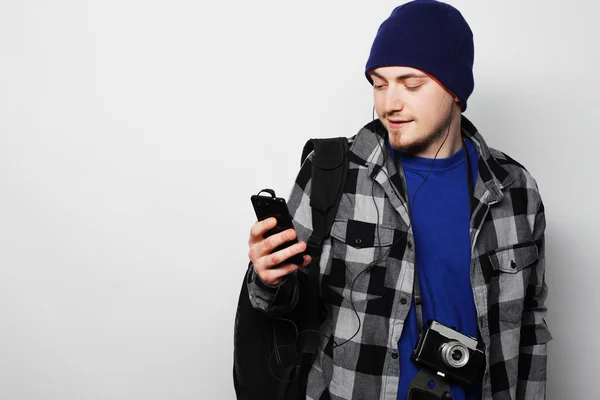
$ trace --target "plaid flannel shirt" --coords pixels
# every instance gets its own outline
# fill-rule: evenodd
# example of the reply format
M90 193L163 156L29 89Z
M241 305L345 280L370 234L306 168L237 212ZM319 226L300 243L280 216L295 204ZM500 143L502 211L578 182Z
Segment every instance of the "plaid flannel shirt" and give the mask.
M373 124L369 123L350 139L350 161L348 177L330 237L325 241L320 262L320 295L328 314L321 327L322 337L317 357L308 376L307 399L369 399L396 400L400 372L397 348L412 297L415 256L414 238L408 212L403 170L396 167L381 135L373 132ZM480 338L485 343L486 365L482 387L482 400L545 400L547 342L552 338L545 323L547 287L545 283L544 234L545 226L544 207L535 181L525 168L505 154L488 147L476 127L462 115L462 133L476 144L479 155L478 171L471 211L471 281L478 318ZM289 275L277 289L266 287L250 267L249 272L249 296L254 306L266 312L283 313L295 305L297 282L294 275ZM306 241L311 234L312 220L310 203L311 183L311 154L301 168L288 203L299 239ZM360 319L360 326L350 300L351 296Z

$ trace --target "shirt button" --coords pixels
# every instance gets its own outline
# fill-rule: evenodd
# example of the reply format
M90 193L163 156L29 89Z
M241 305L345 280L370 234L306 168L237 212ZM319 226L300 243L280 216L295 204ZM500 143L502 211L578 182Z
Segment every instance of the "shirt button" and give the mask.
M398 357L398 353L394 351L391 353L391 357L394 359L397 359Z
M356 239L355 240L355 244L360 245L362 241L360 240L362 239L358 238Z
M403 299L402 297L400 301L403 305L407 304L407 299L403 297Z

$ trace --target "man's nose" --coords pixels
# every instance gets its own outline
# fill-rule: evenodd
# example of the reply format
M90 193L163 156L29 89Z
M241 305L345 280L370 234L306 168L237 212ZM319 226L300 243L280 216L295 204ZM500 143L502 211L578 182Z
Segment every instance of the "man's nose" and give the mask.
M404 107L404 99L399 86L391 86L386 94L386 113L393 113L402 111Z

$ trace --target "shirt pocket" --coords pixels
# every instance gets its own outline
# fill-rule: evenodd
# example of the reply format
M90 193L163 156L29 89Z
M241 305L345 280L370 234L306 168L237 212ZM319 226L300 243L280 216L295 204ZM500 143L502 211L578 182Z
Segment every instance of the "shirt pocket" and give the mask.
M497 305L498 318L502 321L512 322L516 322L520 320L522 316L525 295L527 290L528 283L531 270L530 266L538 259L538 252L536 244L532 241L517 244L500 248L488 253L487 256L491 267L490 298L490 307Z
M347 300L351 299L356 303L380 298L384 295L385 267L389 254L390 247L393 243L395 230L391 227L355 220L335 220L331 230L332 244L331 264L328 276L328 284L335 293Z

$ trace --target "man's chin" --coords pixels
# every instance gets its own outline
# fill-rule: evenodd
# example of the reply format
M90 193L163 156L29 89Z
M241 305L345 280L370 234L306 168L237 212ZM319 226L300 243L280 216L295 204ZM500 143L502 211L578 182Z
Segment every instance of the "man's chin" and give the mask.
M411 148L416 145L418 146L419 142L418 137L413 137L413 133L411 130L403 129L392 129L387 131L388 133L388 138L393 148L397 150L402 150Z
M429 145L428 141L420 140L417 138L412 138L403 131L402 136L394 136L390 133L389 137L392 148L395 150L410 154L418 154L424 151Z

